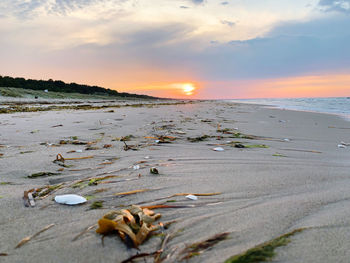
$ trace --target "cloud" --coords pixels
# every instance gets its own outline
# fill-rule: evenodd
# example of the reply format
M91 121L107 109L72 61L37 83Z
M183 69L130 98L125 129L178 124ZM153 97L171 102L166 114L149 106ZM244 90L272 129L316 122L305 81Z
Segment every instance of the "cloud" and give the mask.
M319 4L318 4L321 9L322 10L327 12L331 11L335 11L339 12L348 13L350 14L350 0L320 0Z
M237 23L230 21L226 20L222 20L221 23L225 25L229 25L227 26L232 27Z
M205 0L190 0L192 3L197 4L203 4L207 1Z
M18 68L25 72L34 65L39 77L46 72L48 77L66 79L60 76L72 76L72 80L79 77L86 82L91 80L93 71L99 81L110 79L110 83L120 83L121 78L131 81L145 82L149 80L147 75L154 75L160 81L187 76L208 82L254 79L284 77L333 71L350 71L350 54L348 44L350 40L350 16L338 13L336 17L323 14L323 18L289 22L274 22L274 27L267 33L263 32L241 41L227 41L227 37L235 38L243 23L239 17L239 25L225 19L230 13L222 17L210 16L210 31L206 31L204 23L208 17L206 13L198 19L192 12L180 12L178 4L171 7L178 12L165 22L164 16L155 19L149 17L150 9L146 10L147 4L138 7L143 12L137 13L131 8L127 10L128 15L113 15L111 19L106 17L104 7L107 3L113 7L127 1L115 0L36 1L2 0L0 4L0 15L7 16L15 13L2 3L13 4L19 17L35 17L38 13L46 15L37 20L26 23L19 21L12 28L6 18L1 19L0 32L4 37L0 44L0 56L5 63L0 63L0 72L19 72ZM53 50L44 48L61 41L65 42L58 48ZM323 8L328 8L339 2L321 1ZM47 19L49 15L56 16L54 21ZM77 11L83 18L70 14ZM190 1L199 4L205 1ZM84 17L89 10L92 14Z
M219 3L222 5L228 5L230 3L226 1Z
M70 12L78 9L82 9L98 2L97 0L56 0L54 4L50 6L49 12L66 15L66 14Z
M2 0L0 4L0 15L4 16L11 16L15 17L19 19L31 19L39 17L37 16L50 15L67 15L72 12L77 10L81 10L88 7L95 6L101 6L111 4L117 5L121 3L128 1L126 0L62 0L49 1L45 0L31 0L27 1L19 0Z
M186 6L180 6L180 8L184 9L188 9L190 7Z

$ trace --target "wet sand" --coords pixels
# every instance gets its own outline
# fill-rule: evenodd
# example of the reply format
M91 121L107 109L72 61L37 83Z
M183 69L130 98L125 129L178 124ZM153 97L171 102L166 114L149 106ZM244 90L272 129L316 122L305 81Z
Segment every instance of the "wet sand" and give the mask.
M340 142L350 142L350 123L334 115L263 108L259 105L231 104L220 102L202 102L183 105L117 108L111 113L109 109L78 111L74 110L0 114L0 177L0 252L9 255L0 257L0 262L120 262L137 253L136 249L128 249L117 236L106 237L102 246L101 237L92 230L73 241L74 237L86 228L95 224L106 212L133 204L149 205L162 203L187 206L183 208L156 209L162 215L161 222L176 220L165 232L176 235L167 243L163 256L170 255L168 262L180 261L182 249L187 245L204 240L218 233L229 232L229 238L217 244L211 249L189 259L188 262L223 262L230 257L269 240L299 228L307 228L302 232L292 236L289 245L277 248L274 262L349 262L350 254L350 161L350 147L338 148ZM25 207L22 199L24 190L60 183L64 186L43 199L36 199L36 207ZM86 204L78 206L65 206L53 202L54 195L70 193L93 197ZM73 188L70 183L80 179L102 177L107 175L119 176L104 180L112 182ZM163 238L159 235L151 238L140 247L140 252L151 252L159 249ZM220 195L204 197L199 196L197 201L187 199L183 196L164 198L179 193L209 193L221 191ZM34 234L49 224L56 224L18 249L13 249L22 238ZM94 143L95 150L85 150L88 145L59 144L59 140L71 140L75 135L79 141ZM92 158L65 161L66 168L52 162L60 152L66 158L93 156ZM126 145L138 145L137 151L123 149L124 144L119 138L128 135L134 135ZM26 177L36 172L54 172L60 175L30 179ZM142 193L117 197L112 194L139 189L152 189ZM163 136L177 137L170 143L156 143L156 137ZM97 200L104 201L102 209L89 209L91 203ZM194 138L208 134L204 141L190 142L187 137ZM149 167L157 167L159 175L150 174ZM238 143L254 147L250 148L235 148ZM212 151L216 147L222 147L224 152ZM140 169L134 170L134 165L139 165ZM74 150L83 150L79 152L68 153ZM110 143L109 149L102 147ZM269 148L259 148L264 144Z

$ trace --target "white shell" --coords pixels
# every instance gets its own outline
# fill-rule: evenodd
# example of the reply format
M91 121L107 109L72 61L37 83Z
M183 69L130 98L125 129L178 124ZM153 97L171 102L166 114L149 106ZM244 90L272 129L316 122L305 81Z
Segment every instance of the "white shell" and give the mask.
M346 148L348 146L342 145L344 144L340 144L339 143L338 148Z
M136 170L140 169L140 165L135 165L134 164L133 169Z
M82 150L76 150L77 153L82 153L84 151Z
M198 197L194 195L190 195L192 194L188 195L185 197L192 200L198 200Z
M212 149L215 151L223 151L225 150L221 147L217 147Z
M65 195L59 195L55 196L55 200L57 203L69 205L76 205L84 203L87 201L86 198L83 197L78 195L72 194L67 194Z

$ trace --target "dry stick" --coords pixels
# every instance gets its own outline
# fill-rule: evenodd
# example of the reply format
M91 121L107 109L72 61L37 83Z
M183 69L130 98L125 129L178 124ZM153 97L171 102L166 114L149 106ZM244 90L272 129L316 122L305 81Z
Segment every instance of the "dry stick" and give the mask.
M159 253L159 251L154 251L156 252L148 253L142 253L132 256L125 260L120 263L132 263L134 259L140 258L153 256Z
M56 224L51 224L47 226L43 228L43 229L31 236L26 237L21 240L17 245L15 248L15 249L19 248L28 242L32 239L39 235L43 232L49 229L55 225Z
M170 234L167 234L163 240L161 247L158 254L156 256L154 260L155 263L160 263L161 261L161 255L164 251L166 245L170 237L171 237Z
M150 253L142 253L132 256L127 259L123 261L122 262L122 263L126 263L133 262L134 259L148 257L152 256L156 256L156 257L154 261L156 263L162 262L160 260L160 256L162 252L163 252L167 242L169 240L170 236L168 233L165 238L163 240L161 247L162 248L158 250Z
M135 194L144 192L149 191L160 190L158 189L136 189L138 190L134 190L126 192L122 192L113 194L113 196L122 196Z
M86 157L82 157L68 158L64 158L64 160L74 160L89 159L95 157L93 156L84 156Z
M294 151L304 152L317 153L321 153L323 152L313 150L309 150L299 149L281 149L279 150Z
M147 203L152 202L158 201L174 197L179 196L195 195L196 196L211 196L223 194L221 192L217 192L215 193L193 193L195 194L191 193L180 193L164 197L151 200L152 201L144 201L137 204L138 205Z
M142 209L146 208L149 209L153 210L154 209L174 208L192 208L206 206L212 206L221 204L224 203L220 201L218 202L209 202L196 204L184 205L170 205L158 204L146 206L141 206Z
M93 224L95 225L92 225L88 227L81 232L72 239L72 242L76 241L79 237L90 231L92 229L97 226L97 224Z

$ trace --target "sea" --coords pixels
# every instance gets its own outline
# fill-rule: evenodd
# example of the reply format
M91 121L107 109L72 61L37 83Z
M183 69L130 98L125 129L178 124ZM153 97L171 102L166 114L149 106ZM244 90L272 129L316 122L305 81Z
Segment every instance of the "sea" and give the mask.
M267 106L293 110L304 111L316 112L334 114L341 116L350 121L350 97L331 97L327 98L279 98L249 99L245 99L229 100L233 102L247 103L267 105Z

